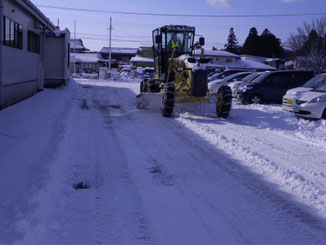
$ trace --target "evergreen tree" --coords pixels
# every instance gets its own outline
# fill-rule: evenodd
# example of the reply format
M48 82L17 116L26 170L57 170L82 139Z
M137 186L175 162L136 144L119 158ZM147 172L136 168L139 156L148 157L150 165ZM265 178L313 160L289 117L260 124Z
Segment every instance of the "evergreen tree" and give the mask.
M283 52L283 48L282 48L280 39L277 38L266 28L263 32L259 38L258 52L259 56L268 57L273 57L278 58L282 56Z
M254 27L252 27L249 32L248 37L247 37L243 46L243 53L251 55L259 55L259 49L258 51L259 42L259 38L257 29Z
M235 34L234 31L233 27L231 27L229 33L228 38L228 42L229 43L225 44L226 49L225 50L232 53L238 54L238 52L239 48L237 39Z

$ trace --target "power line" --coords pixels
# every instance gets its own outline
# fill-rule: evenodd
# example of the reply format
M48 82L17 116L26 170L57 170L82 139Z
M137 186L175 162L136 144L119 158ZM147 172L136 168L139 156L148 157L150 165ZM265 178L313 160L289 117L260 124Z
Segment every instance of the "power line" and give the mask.
M113 38L110 40L114 41L125 42L133 42L137 43L141 42L150 43L152 42L148 40L134 40L118 39ZM103 41L107 41L110 39L108 38L94 38L88 37L78 36L81 38L87 40L92 40Z
M112 37L125 38L153 38L150 36L134 36L118 35L112 35ZM85 33L77 33L77 35L93 36L103 37L107 37L108 35L103 34L99 34Z
M246 14L240 15L218 15L196 14L183 14L161 13L135 12L113 11L105 10L87 9L77 8L61 7L45 5L35 5L38 7L43 8L60 9L60 10L75 11L84 12L103 13L117 14L130 15L151 16L178 17L185 17L208 18L253 18L276 17L284 17L307 16L315 16L326 15L326 12L312 13L299 13L277 14L254 14L244 15Z

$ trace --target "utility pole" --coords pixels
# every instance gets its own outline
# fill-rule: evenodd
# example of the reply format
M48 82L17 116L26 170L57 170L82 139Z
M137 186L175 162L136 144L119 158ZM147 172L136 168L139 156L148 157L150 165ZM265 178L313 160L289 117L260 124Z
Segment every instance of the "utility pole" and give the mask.
M74 73L76 73L76 40L77 42L76 37L76 19L74 22L74 40L75 38L74 45Z
M112 28L112 17L110 17L110 26L109 31L110 29L109 40L109 71L111 71L111 66L112 58L111 54L112 56L111 48L111 44Z

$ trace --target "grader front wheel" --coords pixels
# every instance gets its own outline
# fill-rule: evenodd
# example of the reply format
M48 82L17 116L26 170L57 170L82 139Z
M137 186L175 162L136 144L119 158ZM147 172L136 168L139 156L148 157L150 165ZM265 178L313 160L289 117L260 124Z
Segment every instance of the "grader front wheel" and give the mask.
M222 86L218 91L217 95L216 108L216 112L217 116L224 119L228 117L231 109L232 103L232 92L230 87L228 86Z
M161 111L162 116L167 117L171 117L174 109L175 101L175 85L172 83L168 83L164 85L164 89L162 98Z

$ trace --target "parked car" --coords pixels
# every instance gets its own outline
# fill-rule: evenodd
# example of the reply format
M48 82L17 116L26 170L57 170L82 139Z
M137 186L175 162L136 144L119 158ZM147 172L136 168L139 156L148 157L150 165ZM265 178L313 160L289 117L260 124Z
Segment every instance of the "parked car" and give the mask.
M231 88L232 92L232 97L236 97L237 92L240 85L249 83L256 78L261 74L264 72L254 72L243 78L243 79L230 82L228 85Z
M320 87L317 88L310 91L304 92L298 96L295 100L293 104L293 110L296 116L307 118L316 119L322 119L320 118L326 119L326 84L325 84Z
M324 74L319 74L315 76L312 78L301 87L297 87L293 89L288 90L284 96L282 102L283 102L282 106L283 110L292 111L293 111L293 102L297 96L304 92L312 90L326 84L326 73L322 73Z
M228 76L223 79L219 79L212 81L208 83L208 88L210 93L217 93L218 89L223 85L227 85L231 82L235 81L236 80L240 80L247 76L251 74L251 72L240 72Z
M208 80L209 82L214 80L221 79L222 79L226 77L236 73L248 71L249 70L239 69L229 69L231 70L227 70L223 72L217 73L214 74L208 77Z
M266 72L262 74L252 81L251 83L244 86L240 86L237 93L237 97L241 102L245 104L252 103L277 103L282 104L282 99L287 90L297 87L301 86L310 79L313 75L312 71L292 71L276 71Z

